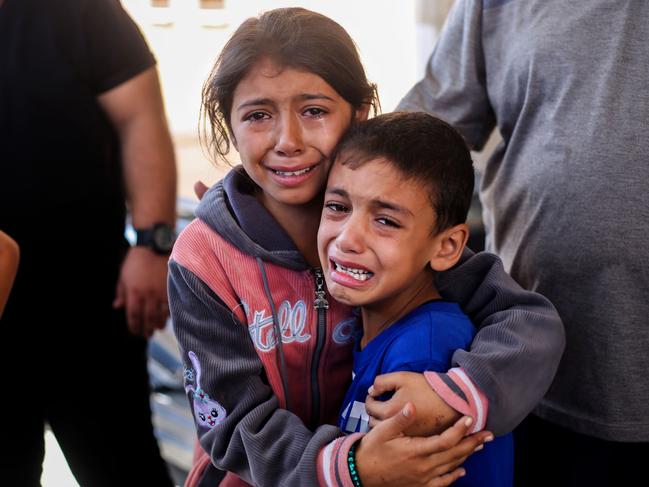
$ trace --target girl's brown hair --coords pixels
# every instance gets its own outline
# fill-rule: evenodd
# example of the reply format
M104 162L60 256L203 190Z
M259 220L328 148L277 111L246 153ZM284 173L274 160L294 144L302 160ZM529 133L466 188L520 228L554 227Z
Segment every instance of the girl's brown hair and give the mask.
M380 108L376 86L368 81L355 44L347 32L337 23L324 15L301 8L282 8L272 10L244 21L226 43L203 87L201 114L202 125L201 134L202 141L219 157L227 162L226 156L230 148L230 119L234 92L239 83L259 59L267 57L280 66L303 69L318 75L339 93L354 109L358 109L364 104L369 104L375 114Z

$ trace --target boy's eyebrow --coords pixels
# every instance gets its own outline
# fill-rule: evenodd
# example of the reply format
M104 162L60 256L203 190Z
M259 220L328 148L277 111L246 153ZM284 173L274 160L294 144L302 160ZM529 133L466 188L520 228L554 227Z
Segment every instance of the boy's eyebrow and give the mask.
M335 187L327 187L326 189L326 193L330 193L341 196L341 197L348 198L348 194L345 190Z
M268 98L256 98L245 101L237 106L236 110L239 110L253 106L266 105L275 105L275 103L272 99ZM327 95L320 93L305 93L296 97L296 99L301 101L316 100L327 100L332 102L336 102L333 98Z
M408 209L390 202L376 198L371 201L371 205L377 208L390 210L399 213L414 216L412 212ZM349 198L348 192L343 189L335 187L327 187L326 192L328 194L333 194L338 195L345 198Z
M414 216L412 212L408 209L400 206L393 203L389 202L379 199L374 199L372 202L372 206L383 209L387 209L399 213Z

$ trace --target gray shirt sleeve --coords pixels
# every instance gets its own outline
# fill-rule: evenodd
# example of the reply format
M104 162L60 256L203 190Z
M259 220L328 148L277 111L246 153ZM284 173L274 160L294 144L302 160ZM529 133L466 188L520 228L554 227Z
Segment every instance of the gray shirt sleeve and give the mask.
M398 111L425 111L445 120L461 132L473 150L481 150L495 126L495 117L490 104L485 82L486 77L481 32L481 2L458 0L451 11L426 67L424 78L414 85L397 106Z
M437 276L437 285L441 295L445 298L459 303L478 329L469 351L457 350L453 356L453 366L460 366L489 399L489 412L486 428L497 435L504 434L512 430L537 405L548 389L554 377L565 346L565 338L563 324L554 306L540 294L524 290L505 271L499 258L485 251L474 255L468 248L456 267Z

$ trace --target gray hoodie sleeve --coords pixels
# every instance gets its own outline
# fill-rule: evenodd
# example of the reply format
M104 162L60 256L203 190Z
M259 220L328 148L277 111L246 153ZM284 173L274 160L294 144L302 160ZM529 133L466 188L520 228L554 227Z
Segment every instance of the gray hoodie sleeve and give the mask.
M186 370L185 381L201 445L217 468L235 473L249 483L260 486L295 485L318 485L316 464L320 450L342 434L338 428L330 425L321 426L315 432L309 431L298 417L286 410L279 408L278 399L266 382L263 366L254 349L246 326L239 322L217 296L194 274L172 260L169 269L168 291L173 324ZM210 429L203 424L204 405L214 411L217 424Z
M459 303L478 329L469 351L459 350L453 354L453 366L460 366L489 399L489 414L487 420L487 429L498 435L511 431L536 406L548 389L554 377L565 346L565 338L563 324L554 306L540 294L524 290L505 271L501 261L497 256L484 252L476 254L466 249L460 262L453 269L437 275L437 285L442 297Z

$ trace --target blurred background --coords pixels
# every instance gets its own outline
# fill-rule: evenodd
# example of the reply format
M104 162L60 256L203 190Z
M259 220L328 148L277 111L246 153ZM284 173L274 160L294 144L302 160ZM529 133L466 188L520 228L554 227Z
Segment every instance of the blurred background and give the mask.
M246 18L276 7L300 6L325 14L340 23L357 43L369 79L378 85L383 112L392 111L405 93L423 74L425 64L454 0L304 0L300 1L260 0L120 0L139 26L157 60L169 124L174 141L178 167L179 230L192 219L196 200L192 187L198 179L210 185L219 180L229 168L215 164L200 146L198 135L200 96L203 83L222 46L240 23ZM177 483L181 485L191 460L194 430L182 384L182 369L169 325L166 330L156 333L150 344L149 369L151 376L154 423L162 452ZM53 436L49 431L46 435L46 456L42 481L43 487L78 487ZM472 232L471 249L482 250L484 238L478 196L468 218ZM495 135L482 154L473 154L478 172L484 159L498 141ZM235 152L231 157L232 164L236 164L238 160Z

